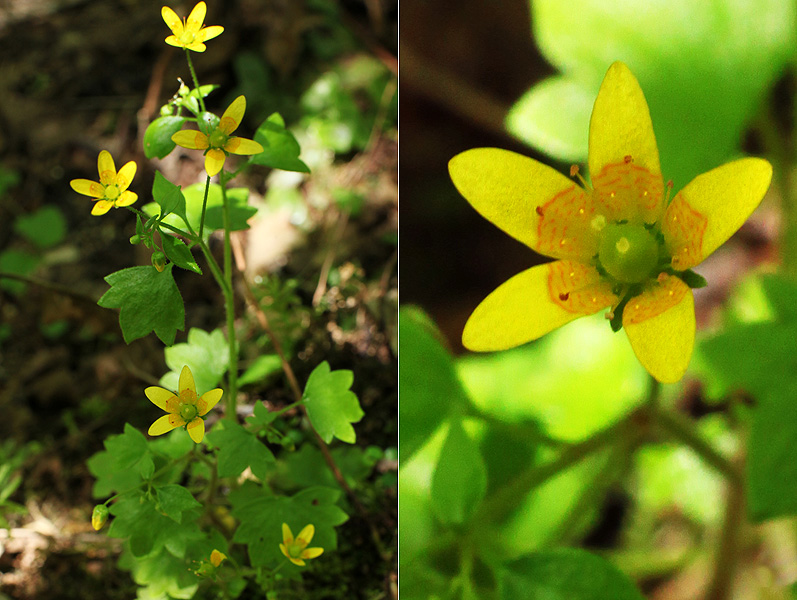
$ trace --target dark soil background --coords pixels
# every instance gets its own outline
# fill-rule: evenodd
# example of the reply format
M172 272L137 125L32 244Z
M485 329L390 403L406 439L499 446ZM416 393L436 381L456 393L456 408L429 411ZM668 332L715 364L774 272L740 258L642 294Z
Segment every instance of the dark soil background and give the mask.
M120 433L126 421L145 431L152 419L152 406L143 400L143 390L166 372L162 344L152 335L127 345L122 340L117 313L95 305L107 288L103 277L125 267L149 264L149 251L127 243L136 223L127 210L113 210L102 218L90 216L91 200L70 190L70 179L97 179L96 162L100 149L110 150L118 167L133 159L139 167L132 189L139 194L138 208L148 201L156 165L170 181L185 186L204 179L201 152L175 152L165 161L148 161L143 154L141 140L146 126L177 89L176 77L190 81L182 51L162 43L169 32L159 15L163 1L0 0L0 166L18 175L17 183L0 196L0 249L27 246L14 231L14 220L45 205L58 205L67 220L67 239L51 251L33 276L42 282L19 294L0 289L0 319L7 335L0 343L0 468L16 448L23 482L10 499L26 508L24 515L8 514L12 529L0 529L0 598L131 598L136 584L114 566L118 543L90 529L92 478L84 464L108 435ZM346 219L337 211L310 211L311 230L304 242L267 273L300 281L296 294L308 308L322 300L328 310L292 330L297 351L292 363L301 382L320 361L355 371L355 390L367 415L357 427L359 445L397 446L395 324L397 278L395 245L384 242L397 228L397 135L377 129L364 151L338 157L327 178L364 184L368 198L359 216ZM298 116L289 103L331 65L310 52L307 33L323 37L329 25L310 2L298 0L210 0L205 23L226 28L204 54L192 54L200 81L222 86L208 101L208 109L220 112L245 83L231 66L241 51L261 57L280 88L284 106L270 106L265 116L250 108L239 131L247 138L269 112L282 111L289 123ZM394 567L381 561L373 550L368 527L356 515L340 529L340 555L332 564L330 597L390 597L395 583ZM376 57L395 73L397 49L397 3L386 0L342 0L336 3L341 21L357 41L360 51ZM223 328L225 310L212 278L174 270L186 307L186 327L176 340L183 343L189 327ZM395 496L388 491L365 502L386 547L395 547ZM287 385L281 377L268 387L247 389L238 403L245 408L264 398L277 407L290 396ZM242 304L237 312L245 343L263 335ZM268 169L256 168L238 183L262 195ZM328 284L320 274L327 263L352 275L342 284ZM180 15L188 14L195 2L168 3ZM390 460L379 466L381 474L393 472L395 465ZM323 192L324 178L306 184ZM213 238L210 247L221 255L220 239ZM244 248L249 244L248 232L237 239Z

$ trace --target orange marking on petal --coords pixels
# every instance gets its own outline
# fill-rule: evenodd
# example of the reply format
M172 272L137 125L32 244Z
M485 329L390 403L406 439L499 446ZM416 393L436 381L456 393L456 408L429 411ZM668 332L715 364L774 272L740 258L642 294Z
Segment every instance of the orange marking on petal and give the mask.
M610 282L603 280L595 268L584 264L572 261L557 261L549 264L548 286L551 300L565 310L572 313L586 314L592 314L616 302L618 298L612 291L612 286Z
M677 278L663 273L638 296L634 299L634 303L626 306L624 314L624 324L632 324L639 323L657 316L679 303L690 289Z
M675 270L682 270L692 267L702 261L702 248L703 238L708 222L705 216L692 208L680 192L675 197L666 211L662 228L668 250L672 257L672 265Z
M556 195L544 205L536 207L535 212L543 218L538 220L538 244L536 248L540 253L558 258L587 260L597 252L598 244L596 236L590 227L590 222L595 213L589 195L584 193L583 189L574 184Z
M650 173L645 167L634 164L630 156L626 156L622 163L612 163L605 166L597 175L593 176L594 196L597 211L604 213L610 221L625 219L634 222L657 222L660 216L662 193L661 175Z

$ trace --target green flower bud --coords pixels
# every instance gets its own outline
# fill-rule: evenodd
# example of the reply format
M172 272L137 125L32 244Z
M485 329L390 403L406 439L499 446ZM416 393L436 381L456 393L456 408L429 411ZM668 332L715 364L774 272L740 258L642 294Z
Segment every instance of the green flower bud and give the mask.
M152 254L151 260L152 264L159 272L163 271L166 265L166 257L164 253L160 251L157 251Z
M129 242L131 245L135 245L141 242L142 240L141 236L137 235L134 235L130 237Z
M91 520L93 528L98 531L102 528L107 521L109 516L109 510L105 504L99 504L94 507Z

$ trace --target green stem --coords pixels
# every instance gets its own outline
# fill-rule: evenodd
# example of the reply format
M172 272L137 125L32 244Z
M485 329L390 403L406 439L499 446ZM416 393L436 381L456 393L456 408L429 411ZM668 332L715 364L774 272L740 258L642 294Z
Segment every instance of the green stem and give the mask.
M199 236L200 240L204 240L203 236L206 211L207 202L208 198L210 182L211 178L209 174L206 179L206 184L204 194L200 223L199 232Z
M232 279L232 253L230 237L231 233L230 207L226 191L226 182L222 172L220 179L223 204L224 246L224 266L225 286L224 291L227 322L227 333L229 352L228 387L226 416L232 420L236 420L237 390L237 355L235 329L235 312Z
M189 50L185 48L186 56L189 68L198 98L199 103L202 113L206 112L203 98L201 93L199 89L200 88L195 70L192 61Z

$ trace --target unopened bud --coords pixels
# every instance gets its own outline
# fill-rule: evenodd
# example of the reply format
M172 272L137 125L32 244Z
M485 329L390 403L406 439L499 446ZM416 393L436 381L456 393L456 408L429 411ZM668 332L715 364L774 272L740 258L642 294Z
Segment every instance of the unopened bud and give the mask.
M107 521L109 516L109 510L105 504L99 504L94 507L91 520L93 528L98 531L102 528Z
M152 254L151 260L152 264L159 272L163 271L166 265L166 257L164 253L160 251L157 251Z
M135 245L141 242L142 240L141 236L137 235L134 235L130 237L129 241L131 245Z

